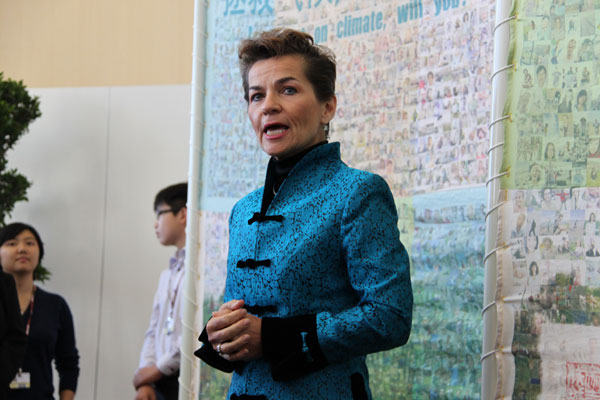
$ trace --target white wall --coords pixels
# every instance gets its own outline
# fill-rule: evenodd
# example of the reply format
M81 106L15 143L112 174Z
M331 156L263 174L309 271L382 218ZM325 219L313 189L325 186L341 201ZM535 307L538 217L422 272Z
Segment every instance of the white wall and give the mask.
M187 180L190 103L190 85L171 86L34 89L30 93L40 96L42 115L9 153L9 167L16 168L34 183L28 192L29 202L18 203L10 220L30 223L39 230L46 247L44 264L52 273L51 280L41 286L66 298L74 317L81 369L77 399L126 399L135 397L131 382L136 367L144 333L148 324L152 300L160 271L166 267L174 249L161 247L154 235L152 205L155 193L166 185Z

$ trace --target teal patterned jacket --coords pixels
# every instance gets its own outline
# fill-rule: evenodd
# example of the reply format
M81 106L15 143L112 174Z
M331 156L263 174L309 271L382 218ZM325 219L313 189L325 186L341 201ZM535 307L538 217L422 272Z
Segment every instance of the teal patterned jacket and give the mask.
M390 349L405 344L410 335L413 303L408 254L399 239L396 208L389 187L381 176L348 167L341 161L339 143L328 143L313 149L297 163L283 183L264 214L260 214L263 188L250 193L235 205L230 216L230 238L225 300L243 299L249 311L262 318L263 359L230 365L234 370L228 399L371 399L365 360L367 354Z

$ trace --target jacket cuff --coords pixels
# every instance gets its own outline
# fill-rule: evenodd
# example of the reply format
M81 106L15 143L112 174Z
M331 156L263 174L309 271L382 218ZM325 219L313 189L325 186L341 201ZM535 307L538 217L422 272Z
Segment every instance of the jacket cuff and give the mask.
M261 335L264 358L271 362L271 375L275 381L284 381L298 378L326 366L327 362L319 344L316 327L316 314L307 315L288 318L281 318L263 317Z
M235 369L241 366L242 362L231 362L225 359L218 354L212 347L212 346L208 340L207 332L205 327L198 339L202 343L202 347L194 352L194 355L202 360L210 366L224 372L231 373Z

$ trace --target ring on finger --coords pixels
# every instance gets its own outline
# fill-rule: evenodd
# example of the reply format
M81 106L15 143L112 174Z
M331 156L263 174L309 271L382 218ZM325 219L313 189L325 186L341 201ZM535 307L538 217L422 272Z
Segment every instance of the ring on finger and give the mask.
M217 354L222 355L222 353L221 349L222 343L219 343L216 348Z

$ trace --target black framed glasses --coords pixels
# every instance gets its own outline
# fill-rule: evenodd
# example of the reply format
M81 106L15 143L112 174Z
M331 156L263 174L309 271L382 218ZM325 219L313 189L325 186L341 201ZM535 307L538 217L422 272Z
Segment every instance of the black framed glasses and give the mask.
M169 209L165 209L156 211L156 217L157 219L163 214L170 212L174 212L174 210L170 208Z

